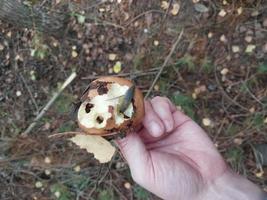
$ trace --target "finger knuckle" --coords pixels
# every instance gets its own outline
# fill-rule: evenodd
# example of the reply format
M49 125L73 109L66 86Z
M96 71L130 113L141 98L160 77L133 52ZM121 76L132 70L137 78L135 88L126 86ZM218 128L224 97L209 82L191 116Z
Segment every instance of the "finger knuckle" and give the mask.
M164 103L162 102L167 103L168 102L168 98L166 97L157 96L155 97L150 101L155 102L159 102Z

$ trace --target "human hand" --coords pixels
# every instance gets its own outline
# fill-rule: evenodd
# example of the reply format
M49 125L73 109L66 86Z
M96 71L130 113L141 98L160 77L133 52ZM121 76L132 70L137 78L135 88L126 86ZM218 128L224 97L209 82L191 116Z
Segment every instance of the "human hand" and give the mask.
M129 134L124 139L117 141L123 155L129 164L132 176L135 181L145 188L163 199L182 199L186 200L193 199L229 199L222 197L214 198L213 192L217 190L217 185L220 187L225 184L224 180L228 180L231 175L230 171L219 153L205 132L193 121L176 108L168 98L156 97L149 101L145 101L145 117L143 121L143 126L140 131ZM229 191L225 188L224 192Z

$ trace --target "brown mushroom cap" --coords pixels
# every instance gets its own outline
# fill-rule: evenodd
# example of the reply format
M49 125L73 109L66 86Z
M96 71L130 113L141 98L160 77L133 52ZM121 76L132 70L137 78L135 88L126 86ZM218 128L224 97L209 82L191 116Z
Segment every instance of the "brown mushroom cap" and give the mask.
M134 84L128 80L123 78L107 76L97 79L90 84L87 92L83 95L81 107L79 108L78 115L78 122L79 126L85 133L93 135L99 135L103 136L108 135L112 135L123 131L127 132L131 128L135 128L141 123L144 116L144 104L142 92L135 86L135 90L134 97L130 106L128 108L132 105L132 116L128 117L124 115L122 123L118 124L115 119L118 116L122 117L122 114L117 114L116 110L115 112L116 107L109 106L107 114L109 113L110 117L103 123L106 123L104 127L99 128L93 127L88 128L81 122L79 117L84 113L84 110L89 113L92 109L96 109L93 100L95 97L100 98L106 98L107 95L112 86L116 83L120 86L124 86L124 90L132 86ZM106 117L96 116L95 120L100 124L104 121ZM97 104L100 107L105 104ZM114 97L115 100L118 97ZM108 101L107 99L104 103Z

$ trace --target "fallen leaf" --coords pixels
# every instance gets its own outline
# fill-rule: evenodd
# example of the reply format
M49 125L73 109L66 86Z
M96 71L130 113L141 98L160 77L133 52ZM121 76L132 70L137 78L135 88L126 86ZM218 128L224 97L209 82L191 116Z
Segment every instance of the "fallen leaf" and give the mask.
M117 55L113 53L110 53L109 56L108 56L110 61L114 61L116 59Z
M213 33L211 32L208 33L208 38L212 38L213 37Z
M226 43L227 41L226 36L225 35L221 35L220 40L222 42Z
M195 10L201 13L204 13L209 11L209 7L208 9L205 5L198 3L194 4L194 6Z
M71 141L77 145L82 149L86 149L87 152L90 153L94 154L94 157L101 163L105 163L110 162L115 152L115 147L112 146L111 143L104 139L103 137L94 135L87 135L77 134L77 135L69 139Z
M246 36L245 39L246 42L248 43L252 42L253 38L252 36Z
M197 94L196 93L192 93L192 97L193 99L197 99Z
M78 54L74 49L72 52L72 57L75 58L79 55Z
M79 24L84 24L85 23L86 17L83 15L77 15L77 20Z
M49 157L45 157L44 162L47 164L51 164L51 158Z
M227 68L223 68L220 73L223 75L226 75L229 71L229 69Z
M122 67L121 68L122 65L120 61L116 62L116 63L113 67L114 74L115 73L119 73L121 71Z
M99 12L105 12L105 8L99 8Z
M240 145L243 143L243 139L241 138L235 138L233 141L235 144Z
M221 11L217 14L221 17L225 17L227 13L226 12L223 8L222 10L219 10Z
M264 173L263 169L262 171L261 169L260 171L255 173L256 177L261 178L263 177Z
M246 48L245 52L247 53L251 53L255 50L256 46L252 44L249 44Z
M232 48L233 53L238 53L240 51L240 47L236 45L233 45Z
M241 7L240 6L237 10L238 15L241 15L243 11L243 8Z
M42 182L38 181L35 183L35 187L37 188L41 188L43 186Z
M173 7L171 11L171 14L175 16L176 15L179 13L180 8L180 4L176 3L175 4L174 2Z
M81 170L81 169L80 165L78 165L74 167L74 171L76 172L80 172Z
M124 186L126 189L130 189L131 188L131 184L129 182L125 182L124 185Z
M229 3L225 0L223 0L223 5L227 5Z
M203 118L202 121L203 125L206 126L211 126L212 123L210 119L208 118Z
M169 3L166 1L162 1L161 4L161 8L165 10L167 10L169 6Z
M158 40L154 40L153 44L155 45L153 46L158 46L159 45L159 41Z
M3 51L5 47L4 45L0 44L0 51Z

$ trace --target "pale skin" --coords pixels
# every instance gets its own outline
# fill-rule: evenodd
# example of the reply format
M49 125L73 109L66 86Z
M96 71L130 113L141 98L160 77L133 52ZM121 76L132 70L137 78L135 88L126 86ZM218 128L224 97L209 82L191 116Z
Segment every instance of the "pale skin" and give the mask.
M171 200L252 200L263 200L265 195L258 187L246 179L232 172L231 171L218 151L204 130L191 119L176 108L169 99L162 97L156 97L151 100L145 102L145 116L143 122L143 126L140 131L129 134L124 139L117 141L119 147L130 168L133 179L147 190L164 199Z

